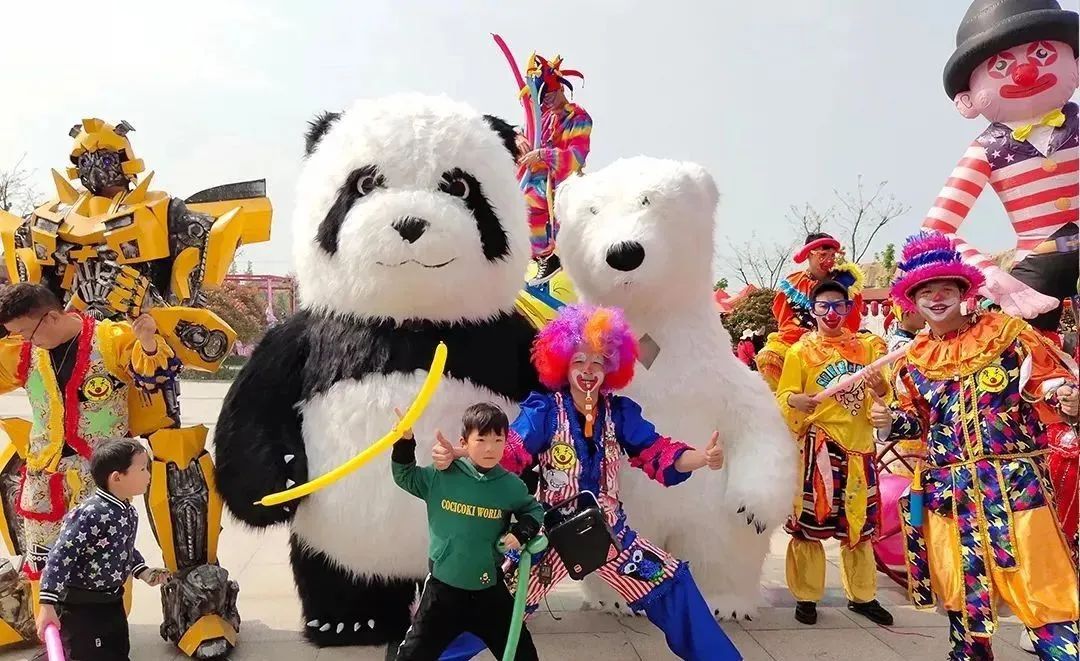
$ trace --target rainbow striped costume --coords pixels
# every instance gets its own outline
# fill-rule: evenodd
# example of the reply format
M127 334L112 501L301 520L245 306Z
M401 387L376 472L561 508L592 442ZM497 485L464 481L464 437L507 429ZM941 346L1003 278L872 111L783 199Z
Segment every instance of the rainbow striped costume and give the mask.
M592 126L592 119L582 107L572 102L561 108L544 111L541 116L540 133L538 147L542 160L530 167L520 166L518 174L528 207L531 245L533 258L548 256L553 251L558 228L553 209L555 189L568 177L581 172L589 152Z

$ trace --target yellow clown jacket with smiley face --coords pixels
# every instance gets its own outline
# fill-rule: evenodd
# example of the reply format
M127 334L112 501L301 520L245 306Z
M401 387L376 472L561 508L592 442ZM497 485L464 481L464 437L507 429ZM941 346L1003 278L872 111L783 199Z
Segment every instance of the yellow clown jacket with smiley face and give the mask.
M50 546L56 539L64 515L95 489L89 469L89 459L95 447L109 440L154 431L170 422L160 398L146 398L146 390L176 374L178 364L169 346L158 336L157 351L148 355L137 341L130 324L96 320L81 314L82 330L65 351L62 360L72 367L66 385L59 384L57 375L60 370L49 351L15 337L0 339L0 393L25 388L33 415L29 425L20 420L5 420L5 429L13 442L2 451L8 455L15 451L26 460L13 509L23 521L21 540L5 539L9 547L22 549L28 561L22 566L29 579L37 579ZM10 537L8 522L1 522L0 531Z

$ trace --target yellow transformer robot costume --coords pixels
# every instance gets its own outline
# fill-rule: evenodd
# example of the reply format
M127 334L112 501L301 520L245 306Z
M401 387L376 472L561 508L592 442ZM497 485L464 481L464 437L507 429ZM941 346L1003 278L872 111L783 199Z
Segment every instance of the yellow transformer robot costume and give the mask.
M126 321L147 313L155 319L160 334L182 367L215 372L231 350L236 334L219 316L204 307L204 289L221 286L239 245L269 241L272 210L263 179L207 189L183 200L149 188L153 172L136 181L145 166L135 155L126 134L134 129L124 120L114 126L93 117L70 129L75 141L66 175L52 171L58 197L37 208L25 219L0 211L0 239L10 280L48 285L70 308L93 320ZM178 645L186 655L202 659L223 657L235 645L240 619L235 605L239 587L216 561L222 503L215 487L213 465L205 447L206 427L180 427L178 379L157 377L158 383L140 383L128 400L129 435L147 437L153 456L152 479L146 502L151 524L172 578L162 590L163 612L162 637ZM11 553L23 556L24 575L32 580L39 569L28 552L16 506L21 475L27 466L40 463L33 450L31 425L22 419L3 420L10 442L0 455L0 534ZM16 581L9 566L0 568L0 599L21 590L26 600L17 608L0 609L0 645L33 636L31 600L26 578ZM74 493L65 508L76 505L82 494ZM76 189L68 180L80 180L84 189Z

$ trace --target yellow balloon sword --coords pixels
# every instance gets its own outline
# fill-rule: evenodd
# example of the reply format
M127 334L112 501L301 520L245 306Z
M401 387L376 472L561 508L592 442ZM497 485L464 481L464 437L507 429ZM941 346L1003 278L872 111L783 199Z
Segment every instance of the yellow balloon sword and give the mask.
M415 399L403 416L386 435L348 461L313 480L286 490L265 496L254 504L265 506L275 506L308 495L333 483L364 465L373 458L390 447L401 438L404 431L411 428L426 408L431 398L442 379L447 358L447 347L441 341L437 347L427 375Z

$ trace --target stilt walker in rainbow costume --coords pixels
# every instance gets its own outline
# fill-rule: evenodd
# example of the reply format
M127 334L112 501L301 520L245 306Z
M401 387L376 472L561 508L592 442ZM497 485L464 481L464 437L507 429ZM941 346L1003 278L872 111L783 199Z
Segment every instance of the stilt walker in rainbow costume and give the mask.
M893 285L892 298L906 310L918 310L927 320L930 332L918 335L896 364L895 386L898 402L891 410L875 402L871 416L877 428L899 438L924 437L927 461L921 469L925 505L913 512L907 498L902 500L910 596L917 607L933 607L935 595L942 602L950 620L952 648L949 658L955 661L992 660L991 637L997 627L997 604L1004 601L1027 628L1039 658L1048 661L1076 660L1078 604L1076 567L1061 530L1047 468L1047 424L1063 421L1076 423L1078 408L1076 364L1022 319L995 312L965 313L960 304L984 285L984 274L963 261L951 238L938 232L922 232L909 238L903 250L902 275Z
M518 137L519 163L518 175L527 204L532 257L537 269L528 282L531 288L547 283L561 268L555 252L558 222L554 215L555 190L565 179L582 171L590 149L592 119L581 106L568 100L564 92L564 87L574 92L568 77L585 78L579 71L561 68L563 58L559 55L550 61L534 53L529 58L523 78L505 41L498 35L492 35L511 67L517 83L525 117L524 133ZM540 302L551 308L543 314L546 319L533 318L537 325L550 319L550 314L561 305L560 301L548 301L540 294Z

